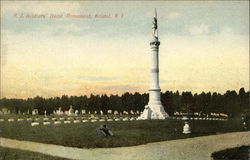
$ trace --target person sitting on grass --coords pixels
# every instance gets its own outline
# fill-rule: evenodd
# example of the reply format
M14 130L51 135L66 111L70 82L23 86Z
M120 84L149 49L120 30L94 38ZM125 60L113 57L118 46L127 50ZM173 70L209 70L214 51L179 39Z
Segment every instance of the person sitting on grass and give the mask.
M97 129L96 130L96 135L99 136L105 136L106 137L113 136L113 133L108 129L106 125L102 125Z

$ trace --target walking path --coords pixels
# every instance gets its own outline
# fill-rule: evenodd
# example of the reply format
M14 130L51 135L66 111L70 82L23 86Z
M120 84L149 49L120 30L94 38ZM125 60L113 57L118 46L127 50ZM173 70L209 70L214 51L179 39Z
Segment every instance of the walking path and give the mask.
M14 140L5 138L0 138L0 146L5 147L24 150L31 151L64 158L84 160L98 160L102 159L107 160L168 160L211 160L211 153L228 148L231 148L244 145L250 145L250 132L235 132L233 133L229 133L217 135L208 136L192 138L175 140L160 142L151 143L143 145L129 147L107 148L84 149L48 144L44 144L35 142Z

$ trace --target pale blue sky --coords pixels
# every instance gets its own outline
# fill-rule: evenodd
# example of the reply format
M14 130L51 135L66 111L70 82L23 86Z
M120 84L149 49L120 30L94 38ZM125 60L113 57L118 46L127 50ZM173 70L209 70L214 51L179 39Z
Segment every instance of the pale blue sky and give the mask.
M150 54L151 25L155 7L158 11L159 35L161 43L160 50L160 79L162 90L186 90L195 92L208 91L224 92L228 89L238 89L242 87L249 88L248 78L249 70L249 1L205 1L169 1L165 2L161 1L155 2L142 1L136 2L131 1L119 2L99 2L75 1L71 2L63 1L42 2L30 1L23 2L13 1L1 1L1 59L2 65L1 88L1 96L14 97L28 97L36 95L47 96L53 96L65 94L76 95L94 93L122 93L128 91L133 91L147 92L150 76L149 68L150 64ZM95 18L90 19L72 18L53 19L49 18L14 18L15 13L24 15L31 14L89 14L93 15L98 14L123 14L122 18L115 19Z
M121 19L71 19L67 18L59 19L48 19L50 18L42 19L17 19L13 17L13 13L39 13L48 14L52 13L59 14L67 14L68 12L62 9L54 11L53 8L40 11L36 11L35 7L44 3L39 1L34 7L21 7L16 10L11 10L11 12L3 12L2 21L2 27L17 34L23 33L28 34L34 33L39 34L39 30L48 30L50 26L53 32L50 34L54 36L64 31L63 29L54 31L52 26L57 25L75 24L80 30L76 32L72 31L68 33L76 36L80 36L88 34L95 34L99 36L110 36L111 33L114 36L135 35L144 35L148 33L148 29L151 24L151 18L155 8L157 8L161 35L162 34L176 34L184 36L190 36L189 26L203 24L209 26L209 34L214 34L222 31L226 27L230 27L236 34L249 34L249 15L248 17L249 9L248 2L236 1L231 2L227 1L209 1L205 2L199 1L198 2L192 1L177 2L171 1L165 2L161 1L157 2L146 2L148 1L134 2L130 1L124 2L86 2L76 2L79 4L79 8L72 9L71 14L119 14L123 13L124 17ZM32 6L32 2L28 2L23 6ZM11 6L17 2L9 2ZM53 2L50 3L53 7Z

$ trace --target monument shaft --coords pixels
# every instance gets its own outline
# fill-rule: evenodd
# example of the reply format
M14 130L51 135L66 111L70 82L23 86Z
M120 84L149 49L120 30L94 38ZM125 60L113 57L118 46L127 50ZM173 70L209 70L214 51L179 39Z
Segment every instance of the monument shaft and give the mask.
M151 47L151 85L149 91L149 105L161 105L161 95L160 91L161 91L159 84L159 56L158 54L160 42L159 43L158 38L156 38L150 43Z

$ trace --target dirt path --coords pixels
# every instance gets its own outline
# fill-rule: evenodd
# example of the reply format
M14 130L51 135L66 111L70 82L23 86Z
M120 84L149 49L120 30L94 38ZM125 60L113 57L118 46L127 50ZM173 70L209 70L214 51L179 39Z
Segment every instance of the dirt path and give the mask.
M84 149L76 148L47 144L25 141L21 141L4 138L0 138L0 146L5 147L25 150L30 151L38 152L49 155L66 158L72 159L91 160L98 160L102 159L107 160L168 160L211 160L210 154L214 152L225 149L239 146L244 145L250 145L250 132L236 132L225 134L193 138L160 142L145 144L147 145L142 145L130 147L110 148Z

